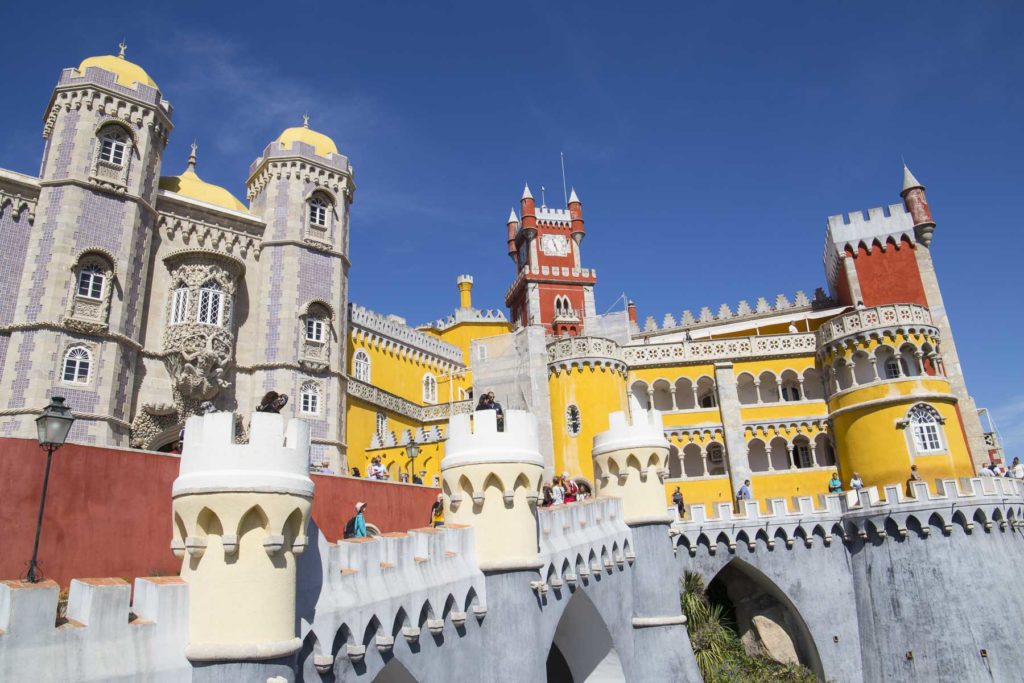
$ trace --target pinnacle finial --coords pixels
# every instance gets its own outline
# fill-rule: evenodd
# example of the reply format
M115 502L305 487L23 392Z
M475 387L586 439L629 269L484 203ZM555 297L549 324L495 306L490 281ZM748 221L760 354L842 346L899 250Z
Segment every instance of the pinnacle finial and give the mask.
M194 140L190 147L190 155L187 162L188 170L194 171L196 165L197 157L197 150L198 148L197 141Z
M513 208L512 210L511 208L509 217L507 223L518 223L518 219Z
M521 199L533 199L533 196L529 188L528 184L524 184L524 190Z
M119 49L118 57L125 60L125 55L127 48L126 42L123 38L118 45Z
M308 129L309 125L309 117L308 113L304 113L302 117L303 119L303 127Z
M575 191L574 186L571 190L569 199L567 203L581 203Z
M924 189L924 187L916 178L904 162L903 169L903 184L901 194L911 189L919 188Z

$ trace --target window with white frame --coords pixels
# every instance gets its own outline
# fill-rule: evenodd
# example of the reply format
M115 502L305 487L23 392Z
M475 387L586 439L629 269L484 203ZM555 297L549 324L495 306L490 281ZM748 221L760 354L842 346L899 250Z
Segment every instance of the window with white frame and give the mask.
M908 412L907 421L910 428L914 446L917 453L929 453L940 452L944 450L941 425L943 420L937 410L928 404L917 404Z
M353 375L358 380L367 383L371 382L371 361L369 355L362 349L356 351L353 357Z
M325 339L325 326L324 319L318 316L310 314L305 318L305 337L307 341L319 342L322 343Z
M387 418L385 412L378 412L376 415L376 434L382 441L387 430Z
M570 436L578 436L581 430L581 414L577 405L569 405L566 410L566 427Z
M900 365L898 361L895 357L889 356L885 362L884 367L885 375L886 379L892 379L900 377Z
M128 143L128 135L119 126L111 125L104 129L100 137L100 160L109 164L119 167L123 166L127 157Z
M318 383L311 381L307 381L302 384L300 388L300 412L307 415L319 415L321 408L321 390Z
M82 268L79 273L77 293L79 296L97 300L102 299L103 290L106 278L104 270L98 264L91 264Z
M75 384L87 384L89 381L91 365L92 360L90 351L85 346L73 346L66 351L64 358L62 377L64 382Z
M315 196L309 202L309 221L310 225L321 228L326 228L328 224L328 216L330 209L330 204L320 196Z
M173 291L170 322L173 325L182 324L186 322L189 296L189 291L187 287L180 286Z
M422 383L422 398L424 403L436 403L438 394L438 386L436 378L430 373L424 375Z
M209 281L200 288L199 295L199 303L197 317L197 321L201 324L207 324L211 325L222 326L224 296L220 286L216 281Z

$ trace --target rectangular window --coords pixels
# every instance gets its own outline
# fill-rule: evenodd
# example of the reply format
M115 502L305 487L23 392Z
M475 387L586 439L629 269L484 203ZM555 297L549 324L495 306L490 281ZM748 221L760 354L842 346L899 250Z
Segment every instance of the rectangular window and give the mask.
M101 160L114 165L121 166L124 161L124 154L126 146L123 142L113 139L109 137L105 137L102 142L101 153Z
M182 324L186 322L188 299L188 290L184 288L180 288L175 290L172 303L171 320L171 324Z
M198 322L204 324L217 325L221 325L221 316L222 294L218 291L207 289L200 289L200 295L198 317Z
M305 324L306 332L306 338L308 341L323 342L324 338L324 325L321 319L313 317L308 317Z

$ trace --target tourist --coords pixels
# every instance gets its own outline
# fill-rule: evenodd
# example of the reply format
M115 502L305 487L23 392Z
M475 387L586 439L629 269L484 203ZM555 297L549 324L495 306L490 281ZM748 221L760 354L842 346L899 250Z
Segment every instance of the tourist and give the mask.
M488 393L490 407L497 412L497 423L498 431L504 431L504 413L502 405L495 400L495 395L493 391Z
M378 455L371 459L371 464L368 471L368 478L378 480L383 480L387 479L387 471L382 464L381 459Z
M288 402L288 394L279 394L275 391L268 391L265 395L262 401L256 409L257 412L265 412L279 414Z
M438 494L436 501L433 504L431 510L431 519L430 523L432 527L436 528L444 525L444 501L443 494Z
M582 481L578 483L578 489L577 500L584 500L592 498L593 494L591 486L588 481Z
M562 484L564 492L563 498L565 503L572 503L577 501L579 490L578 485L570 477L568 472L563 472L562 477Z
M833 473L828 483L828 493L837 493L842 492L842 486L841 481L839 477L838 472L833 472Z
M858 472L854 472L852 477L850 481L850 486L851 490L855 491L859 491L864 488L864 484Z
M795 334L799 331L795 323L796 322L791 322L788 327L788 333L791 334Z
M1021 462L1019 457L1015 457L1012 462L1010 470L1013 478L1018 479L1024 479L1024 466Z
M408 473L404 472L400 473L400 480L398 480L402 483L409 483L409 477Z
M419 485L423 485L425 477L427 473L426 470L421 470L419 473L413 476L412 483Z
M564 490L561 484L561 479L557 477L552 481L551 490L553 501L552 505L560 505L564 503Z
M676 508L679 519L685 519L685 510L684 497L678 485L672 495L672 501Z
M906 483L906 495L909 497L916 497L914 493L913 483L923 481L923 480L918 471L917 465L915 464L911 466L911 471Z
M367 532L364 513L368 503L362 502L357 502L355 506L356 514L346 524L343 534L344 538L360 538L367 537Z
M549 483L545 483L542 488L542 496L541 507L551 507L554 503L554 501L552 489L552 485Z
M352 467L351 470L351 476L355 478L359 478L362 476L358 467Z
M995 469L995 463L989 462L981 467L978 472L978 476L983 477L992 477L996 476Z
M752 494L751 483L749 479L746 479L740 488L736 496L738 502L743 503L741 501L752 500Z

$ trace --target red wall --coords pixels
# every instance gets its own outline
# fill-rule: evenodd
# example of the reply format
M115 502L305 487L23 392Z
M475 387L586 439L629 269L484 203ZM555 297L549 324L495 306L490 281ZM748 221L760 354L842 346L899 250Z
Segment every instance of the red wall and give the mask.
M906 240L902 240L898 248L890 242L883 252L876 244L869 255L863 247L859 248L855 260L856 268L864 304L868 307L892 303L913 303L928 306L913 249Z
M177 575L181 563L169 550L172 532L171 511L171 486L178 473L178 456L141 451L100 448L68 444L54 453L39 551L42 574L66 587L71 578ZM431 505L440 490L427 487L316 475L313 518L330 541L337 541L358 500L368 502L367 520L385 531L402 531L427 525ZM0 439L0 580L23 577L31 555L45 466L45 454L34 440Z

